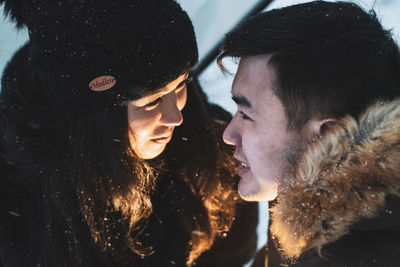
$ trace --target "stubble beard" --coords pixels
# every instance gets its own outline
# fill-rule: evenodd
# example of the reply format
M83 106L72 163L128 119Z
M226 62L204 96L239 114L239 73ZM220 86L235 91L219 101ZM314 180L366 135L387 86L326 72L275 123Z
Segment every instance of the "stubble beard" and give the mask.
M278 183L272 183L267 186L259 184L259 182L262 178L258 179L252 178L253 183L252 190L244 189L245 195L240 189L240 182L239 185L239 194L241 198L247 201L274 201L281 190L286 190L289 186L291 181L293 181L297 170L299 165L301 165L301 160L305 151L307 147L308 143L301 138L301 136L298 136L286 144L284 149L280 157L280 163L279 174L277 178Z
M284 191L288 188L290 184L294 179L298 168L301 164L303 155L305 151L308 144L299 136L294 140L287 144L282 156L279 181L278 191Z

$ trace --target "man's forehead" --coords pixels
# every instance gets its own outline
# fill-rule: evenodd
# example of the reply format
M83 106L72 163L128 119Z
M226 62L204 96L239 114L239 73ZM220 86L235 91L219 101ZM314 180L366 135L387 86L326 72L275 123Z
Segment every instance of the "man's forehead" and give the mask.
M239 66L232 85L232 98L239 106L247 108L257 109L258 106L263 106L269 103L274 95L272 88L274 86L276 79L276 75L274 69L268 65L270 56L266 55L261 55L259 56L252 56L241 59Z
M234 91L241 88L234 88L238 86L241 87L245 84L257 85L261 85L271 80L275 79L275 71L269 63L271 55L258 55L256 56L249 56L245 57L240 60L238 68L233 81L232 88L233 92Z

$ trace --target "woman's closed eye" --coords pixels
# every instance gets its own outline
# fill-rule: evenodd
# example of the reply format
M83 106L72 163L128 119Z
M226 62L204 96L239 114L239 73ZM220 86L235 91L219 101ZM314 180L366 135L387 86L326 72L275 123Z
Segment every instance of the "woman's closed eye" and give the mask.
M160 97L155 100L145 105L144 108L153 108L157 106L158 104L162 102L162 97Z
M179 89L183 88L184 85L186 85L192 81L194 79L190 76L187 77L187 78L178 85L176 90L180 90Z
M162 102L164 95L162 95L153 101L149 103L142 106L144 108L147 110L151 110L155 108ZM191 82L192 81L192 77L188 77L178 85L174 91L177 95L185 89L187 84Z

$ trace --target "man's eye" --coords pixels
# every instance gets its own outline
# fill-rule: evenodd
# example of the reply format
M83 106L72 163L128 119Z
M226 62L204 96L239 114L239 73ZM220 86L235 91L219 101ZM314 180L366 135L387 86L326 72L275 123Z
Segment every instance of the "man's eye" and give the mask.
M144 107L147 108L151 108L157 106L162 100L161 96L160 98L158 98L154 101L145 105Z
M253 120L251 118L247 116L244 112L240 111L240 113L241 117L245 120Z

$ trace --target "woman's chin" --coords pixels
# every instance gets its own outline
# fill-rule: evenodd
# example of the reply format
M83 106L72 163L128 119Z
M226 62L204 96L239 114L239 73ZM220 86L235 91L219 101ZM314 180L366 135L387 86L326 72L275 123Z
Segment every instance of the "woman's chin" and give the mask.
M141 159L147 160L149 159L153 159L160 155L164 151L167 144L168 143L163 144L155 143L152 144L145 147L139 148L134 149L137 156Z

